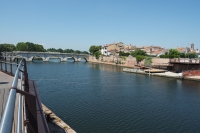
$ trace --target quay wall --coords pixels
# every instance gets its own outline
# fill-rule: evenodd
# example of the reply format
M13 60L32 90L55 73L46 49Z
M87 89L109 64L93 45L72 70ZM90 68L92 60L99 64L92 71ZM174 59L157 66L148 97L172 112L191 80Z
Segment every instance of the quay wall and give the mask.
M173 64L173 68L172 71L176 72L180 72L190 70L200 70L200 64Z
M91 62L102 63L116 65L128 67L134 67L137 63L136 58L131 56L127 57L124 59L120 58L122 57L112 56L102 56L98 59L97 59L93 56L89 56L89 60L87 61ZM169 59L161 58L152 58L152 64L165 64L169 63ZM140 62L140 65L144 65L144 60Z

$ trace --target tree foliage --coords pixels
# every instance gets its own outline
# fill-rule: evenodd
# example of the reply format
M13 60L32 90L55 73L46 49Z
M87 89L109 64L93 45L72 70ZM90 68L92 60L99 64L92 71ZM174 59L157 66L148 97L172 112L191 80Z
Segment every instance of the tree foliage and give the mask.
M54 48L49 48L48 47L47 52L56 52L58 51Z
M72 49L66 49L62 51L65 53L74 53L74 50Z
M89 50L90 54L96 57L96 59L100 59L99 58L101 54L100 49L101 51L101 46L97 46L93 45L91 46L90 46Z
M81 51L79 50L75 50L74 53L81 54Z
M5 51L6 52L11 52L15 50L16 49L15 45L11 44L0 44L0 53Z
M94 57L95 55L96 59L100 59L99 58L101 54L101 52L100 51L96 51L94 54Z
M127 57L131 54L129 53L125 53L120 51L119 54L119 56L125 56Z
M190 52L186 54L186 59L187 57L190 58L198 58L198 57L197 53L193 52Z
M16 50L19 51L28 51L28 45L27 47L26 43L22 42L19 42L16 46Z
M85 51L75 50L71 49L67 49L63 50L62 48L55 49L55 48L44 49L43 45L35 44L31 42L20 42L16 44L16 46L12 44L0 44L0 52L11 52L16 50L17 51L26 51L41 52L53 52L68 53L86 54L89 54L89 52Z
M45 50L43 46L38 44L35 44L31 42L19 42L16 46L16 50L19 51L30 51L41 52L45 52Z
M137 63L141 62L145 57L146 56L141 55L137 55L136 58Z
M95 52L97 52L101 50L101 46L97 46L94 45L90 46L89 51L91 55L95 55Z
M43 45L35 44L36 50L36 51L41 52L46 52L46 49L44 49Z
M145 60L144 64L146 65L144 66L151 66L152 60L152 58L150 57L146 57Z
M174 49L170 49L169 52L169 58L179 58L180 56L180 52L178 50Z
M139 55L144 56L146 56L146 52L142 50L138 49L136 50L130 54L134 57L135 57Z
M63 51L60 47L58 50L57 48L57 52L63 53Z
M53 48L49 48L48 50L47 48L47 52L55 52L66 53L70 53L83 54L90 54L86 51L83 51L70 49L66 49L64 50L60 48L58 49Z
M160 58L181 58L179 57L183 56L185 55L181 55L181 54L178 50L174 49L170 49L169 52L167 52L163 55L160 56Z

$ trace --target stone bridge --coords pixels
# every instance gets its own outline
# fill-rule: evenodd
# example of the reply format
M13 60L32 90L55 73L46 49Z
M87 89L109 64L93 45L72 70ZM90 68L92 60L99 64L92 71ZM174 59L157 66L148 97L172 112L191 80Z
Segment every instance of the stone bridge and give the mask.
M11 58L13 62L15 59L16 58L25 58L27 62L28 61L32 61L35 57L39 57L42 58L43 61L49 61L50 58L59 58L61 62L62 61L67 61L67 59L73 59L75 61L85 60L87 62L89 59L89 55L85 54L70 53L66 53L52 52L36 52L20 51L14 51L12 52L2 52L2 56L7 58L5 59L7 59Z

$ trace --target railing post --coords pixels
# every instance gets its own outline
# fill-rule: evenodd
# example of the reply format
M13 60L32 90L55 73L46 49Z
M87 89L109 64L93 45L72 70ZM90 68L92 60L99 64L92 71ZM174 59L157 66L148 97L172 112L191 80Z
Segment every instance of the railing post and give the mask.
M24 58L24 77L25 91L28 92L29 92L29 89L28 76L26 63L26 60Z
M6 57L5 58L5 72L7 72L7 68Z
M13 74L12 71L12 63L11 65L12 61L12 58L10 56L10 74L12 75Z
M22 95L20 94L17 96L19 97L18 106L18 111L17 124L17 128L16 133L22 133ZM23 75L22 74L24 73L21 72L21 77L20 86L20 90L22 90L22 85Z
M17 68L18 66L18 57L17 59Z
M2 62L0 62L1 64L1 71L2 69Z

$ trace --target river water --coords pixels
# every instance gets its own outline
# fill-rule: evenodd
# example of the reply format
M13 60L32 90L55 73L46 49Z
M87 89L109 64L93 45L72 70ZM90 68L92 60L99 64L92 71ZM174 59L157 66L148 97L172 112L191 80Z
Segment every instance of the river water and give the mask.
M37 83L42 102L76 131L80 133L126 133L139 132L143 133L156 132L164 132L169 133L176 132L200 132L200 83L198 82L159 77L154 77L147 75L142 75L122 72L122 67L100 64L78 62L52 63L45 62L41 63L34 63L30 62L28 65L29 78L34 79Z

